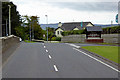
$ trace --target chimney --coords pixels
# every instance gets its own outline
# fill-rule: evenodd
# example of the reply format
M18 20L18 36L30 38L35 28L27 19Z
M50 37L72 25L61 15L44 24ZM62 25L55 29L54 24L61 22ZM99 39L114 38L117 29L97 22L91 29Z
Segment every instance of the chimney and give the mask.
M62 23L60 21L58 24L58 27L61 27L62 25Z

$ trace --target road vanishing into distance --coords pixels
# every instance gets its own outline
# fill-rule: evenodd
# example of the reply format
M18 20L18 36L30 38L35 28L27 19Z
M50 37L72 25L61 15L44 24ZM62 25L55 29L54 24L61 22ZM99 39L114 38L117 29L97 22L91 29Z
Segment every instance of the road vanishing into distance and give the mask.
M28 43L22 42L21 44L14 52L10 57L3 67L3 78L118 78L118 72L115 70L107 66L92 58L84 54L78 49L65 43ZM85 46L87 44L85 44L81 46ZM80 47L80 44L79 45Z

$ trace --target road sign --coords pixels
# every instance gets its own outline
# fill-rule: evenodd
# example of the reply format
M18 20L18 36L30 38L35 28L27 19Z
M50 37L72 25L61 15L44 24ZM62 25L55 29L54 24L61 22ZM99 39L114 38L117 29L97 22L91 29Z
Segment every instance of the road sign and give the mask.
M118 24L118 13L116 16L116 21Z

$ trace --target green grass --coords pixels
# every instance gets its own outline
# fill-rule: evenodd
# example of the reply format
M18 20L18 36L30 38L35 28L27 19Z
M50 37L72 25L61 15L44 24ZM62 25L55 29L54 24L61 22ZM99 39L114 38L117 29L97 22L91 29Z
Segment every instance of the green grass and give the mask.
M35 42L27 40L26 40L23 42L30 43L35 43Z
M109 45L117 45L119 44L111 43L100 43L98 44Z
M117 63L118 63L118 47L116 46L84 46L86 47L82 47L82 48L94 53L95 53L108 59ZM120 62L120 61L119 60L119 62Z

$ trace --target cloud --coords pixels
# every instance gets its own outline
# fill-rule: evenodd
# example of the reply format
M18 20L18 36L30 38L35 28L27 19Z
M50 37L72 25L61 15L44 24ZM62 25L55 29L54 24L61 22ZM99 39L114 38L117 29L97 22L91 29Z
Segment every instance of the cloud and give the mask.
M116 2L54 2L52 3L51 1L51 5L54 6L61 8L67 8L79 11L95 11L102 12L100 11L111 12L117 12L118 10L118 3Z
M45 16L47 13L48 17L48 23L52 23L65 22L72 22L73 20L77 22L82 21L90 21L96 24L97 23L99 23L106 24L111 22L111 20L115 22L115 17L117 13L117 2L78 2L80 1L76 2L46 2L39 0L12 0L17 6L19 8L17 8L21 15L36 16L36 15L40 17L40 24L45 24L46 22L46 18Z

